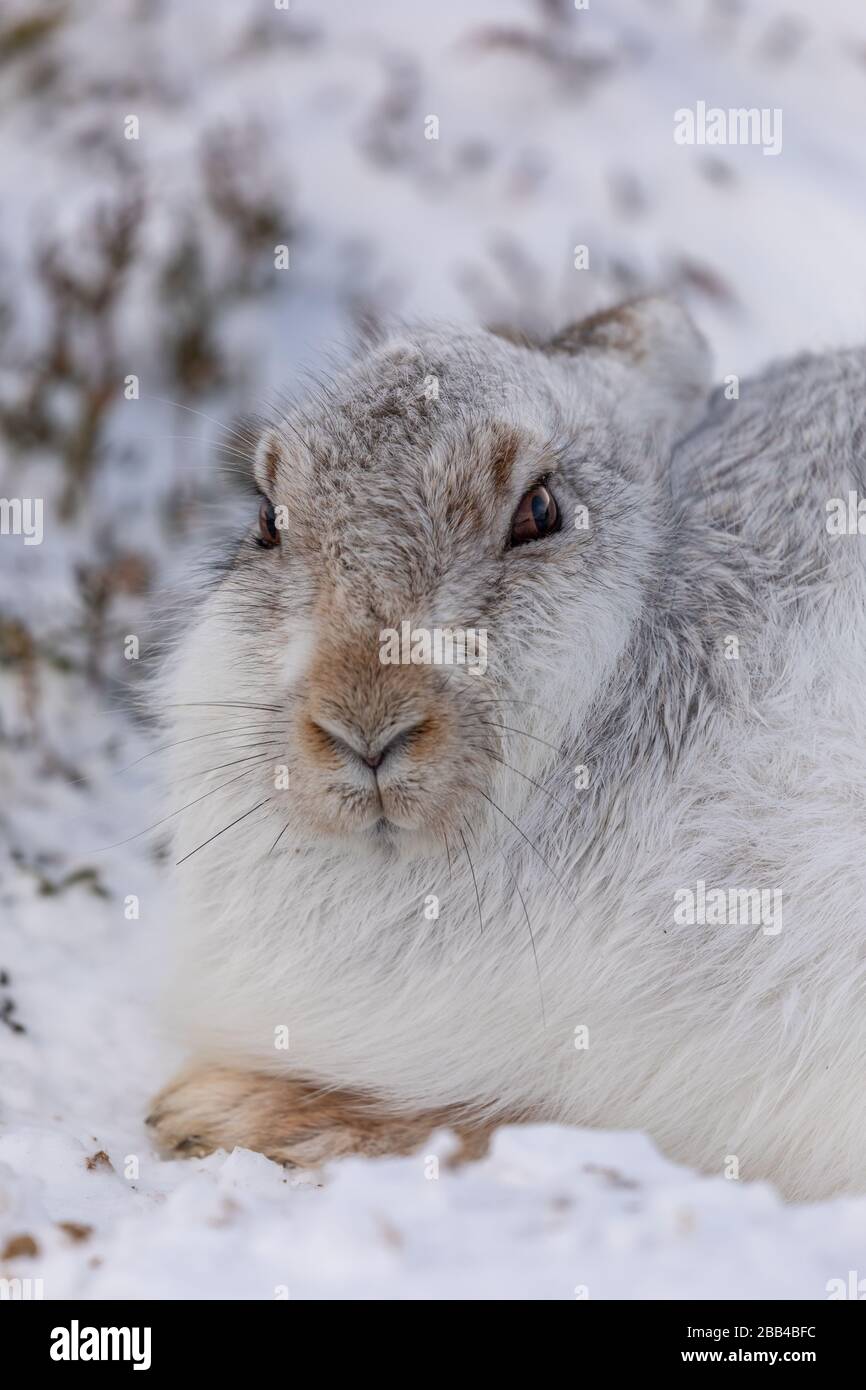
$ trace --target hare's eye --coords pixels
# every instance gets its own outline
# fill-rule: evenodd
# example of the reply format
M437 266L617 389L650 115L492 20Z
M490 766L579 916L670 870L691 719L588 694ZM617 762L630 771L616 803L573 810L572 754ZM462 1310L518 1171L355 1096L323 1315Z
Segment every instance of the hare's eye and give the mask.
M554 534L561 527L561 515L554 497L545 484L538 483L523 496L513 517L510 541L510 546L516 546Z
M272 548L280 544L280 534L276 521L276 515L274 506L266 497L262 497L259 510L258 524L259 532L255 539L258 545L264 548Z

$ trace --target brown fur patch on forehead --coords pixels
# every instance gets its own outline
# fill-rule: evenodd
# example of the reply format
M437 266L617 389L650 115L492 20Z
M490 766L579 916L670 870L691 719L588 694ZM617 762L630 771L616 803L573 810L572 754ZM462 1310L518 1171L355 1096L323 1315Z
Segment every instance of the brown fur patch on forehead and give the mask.
M488 466L493 487L497 497L506 497L511 490L514 469L521 450L522 441L518 431L512 427L495 424L490 427L490 452Z

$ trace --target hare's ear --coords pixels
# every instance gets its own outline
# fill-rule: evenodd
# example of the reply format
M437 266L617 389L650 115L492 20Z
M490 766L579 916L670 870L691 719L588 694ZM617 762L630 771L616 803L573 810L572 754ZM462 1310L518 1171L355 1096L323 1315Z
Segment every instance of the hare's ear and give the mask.
M620 403L634 411L636 417L674 438L686 432L699 419L710 389L711 358L707 344L683 308L676 302L660 295L631 301L595 314L564 329L546 345L546 352L571 354L598 365L597 373Z
M278 429L271 427L266 427L258 439L253 458L253 473L255 484L268 498L272 498L279 468L284 455L284 444Z

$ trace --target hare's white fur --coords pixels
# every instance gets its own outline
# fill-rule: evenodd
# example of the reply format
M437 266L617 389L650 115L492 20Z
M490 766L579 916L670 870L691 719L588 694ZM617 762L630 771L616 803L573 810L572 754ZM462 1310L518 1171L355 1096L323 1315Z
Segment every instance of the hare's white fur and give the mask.
M798 360L741 385L740 400L705 399L706 357L699 338L674 307L652 300L577 328L544 348L443 331L402 336L371 353L312 406L266 437L258 478L291 511L301 477L301 532L272 553L244 548L236 564L199 606L165 677L175 748L174 807L204 797L175 819L179 883L172 1010L197 1056L368 1091L408 1110L467 1103L481 1112L648 1131L671 1157L719 1174L736 1155L741 1178L768 1177L795 1198L866 1187L866 541L827 535L827 499L865 493L866 352ZM496 709L498 761L479 761L482 797L430 780L436 835L425 836L422 793L393 840L354 828L310 828L317 797L338 794L309 780L294 744L313 659L366 613L489 627L491 666L482 679L453 671L441 689L474 729ZM575 506L588 504L590 528L502 554L501 527L533 475L532 444L560 459L552 484L570 525ZM780 891L783 926L676 924L676 893L702 881L710 888ZM512 493L494 502L484 459L491 425L520 432ZM457 777L461 731L450 729L443 762L430 779ZM444 520L463 506L474 522L452 542ZM274 790L274 764L289 767L289 792ZM260 751L264 761L211 769ZM574 788L576 766L587 766L589 787ZM423 395L431 376L439 382L438 400Z

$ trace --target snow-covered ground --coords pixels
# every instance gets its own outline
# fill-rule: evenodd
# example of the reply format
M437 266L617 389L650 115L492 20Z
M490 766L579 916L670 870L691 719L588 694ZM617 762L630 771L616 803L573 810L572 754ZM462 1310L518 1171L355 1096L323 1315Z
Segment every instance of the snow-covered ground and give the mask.
M9 0L0 26L0 495L45 498L44 543L0 535L0 1278L40 1278L44 1297L255 1298L532 1298L827 1297L828 1281L866 1276L866 1198L789 1208L767 1187L695 1175L667 1163L644 1136L541 1129L503 1130L486 1161L451 1172L443 1134L415 1159L340 1162L315 1184L248 1152L166 1164L155 1158L143 1120L149 1097L176 1064L153 1011L170 887L158 835L129 839L159 817L159 756L132 706L140 664L123 660L124 636L139 636L144 666L161 633L153 595L180 572L213 510L233 507L232 455L221 427L283 388L303 388L301 373L366 316L392 312L550 325L648 285L678 288L716 348L719 375L748 372L771 355L866 338L866 12L860 0L594 0L581 12L566 0L317 1L193 0L150 7L135 0L84 0L67 6ZM672 112L697 103L782 108L783 149L676 146ZM289 247L289 269L274 269L274 246ZM589 247L589 269L574 269L575 245ZM139 399L122 395L128 375L139 377Z

